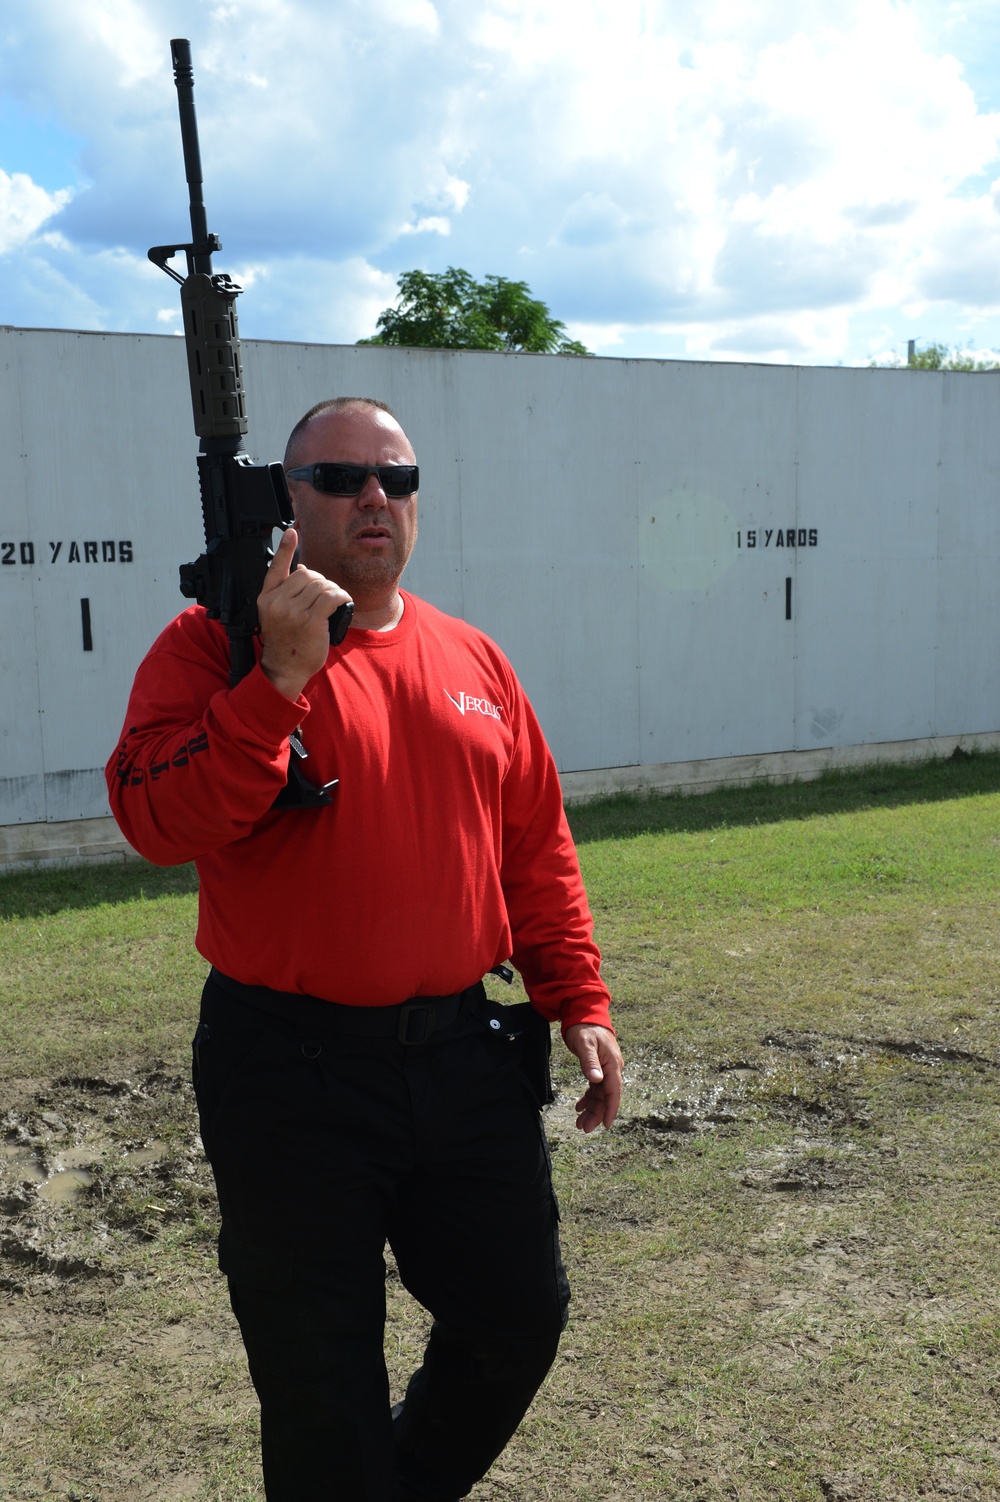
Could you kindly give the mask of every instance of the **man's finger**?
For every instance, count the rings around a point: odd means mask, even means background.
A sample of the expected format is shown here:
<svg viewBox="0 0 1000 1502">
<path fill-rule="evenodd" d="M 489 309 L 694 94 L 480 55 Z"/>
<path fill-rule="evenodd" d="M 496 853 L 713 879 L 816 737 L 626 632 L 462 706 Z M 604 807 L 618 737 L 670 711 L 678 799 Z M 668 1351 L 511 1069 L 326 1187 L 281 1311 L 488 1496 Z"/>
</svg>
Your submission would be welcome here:
<svg viewBox="0 0 1000 1502">
<path fill-rule="evenodd" d="M 581 1071 L 588 1080 L 594 1083 L 600 1083 L 604 1078 L 604 1072 L 601 1066 L 597 1050 L 588 1048 L 581 1057 L 580 1062 Z"/>
<path fill-rule="evenodd" d="M 576 1123 L 577 1128 L 588 1134 L 601 1124 L 611 1124 L 606 1122 L 606 1106 L 599 1093 L 594 1093 L 589 1087 L 587 1092 L 576 1103 L 577 1118 Z"/>
<path fill-rule="evenodd" d="M 289 577 L 296 548 L 298 544 L 298 535 L 294 528 L 290 527 L 282 534 L 264 579 L 262 594 L 275 588 Z"/>
<path fill-rule="evenodd" d="M 598 1125 L 611 1126 L 618 1112 L 622 1091 L 622 1064 L 620 1051 L 612 1033 L 603 1027 L 575 1024 L 567 1028 L 564 1036 L 567 1045 L 577 1056 L 581 1072 L 588 1083 L 587 1090 L 577 1103 L 577 1126 L 585 1132 L 593 1131 Z"/>
</svg>

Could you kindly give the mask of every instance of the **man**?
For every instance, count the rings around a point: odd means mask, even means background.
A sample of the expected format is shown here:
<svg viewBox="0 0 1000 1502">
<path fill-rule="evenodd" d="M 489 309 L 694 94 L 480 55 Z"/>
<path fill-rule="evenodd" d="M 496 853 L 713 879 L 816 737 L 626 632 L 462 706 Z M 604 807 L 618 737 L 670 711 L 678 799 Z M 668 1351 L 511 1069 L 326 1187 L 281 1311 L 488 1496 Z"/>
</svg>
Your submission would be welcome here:
<svg viewBox="0 0 1000 1502">
<path fill-rule="evenodd" d="M 394 415 L 379 401 L 348 398 L 319 404 L 294 428 L 285 457 L 296 522 L 278 547 L 258 602 L 261 644 L 258 666 L 230 689 L 226 635 L 198 606 L 186 611 L 161 634 L 139 670 L 108 780 L 113 811 L 131 844 L 157 863 L 197 860 L 200 878 L 198 948 L 211 964 L 193 1054 L 203 1140 L 215 1174 L 221 1210 L 220 1257 L 261 1405 L 263 1467 L 268 1502 L 448 1502 L 467 1494 L 507 1443 L 552 1362 L 568 1304 L 537 1086 L 529 1084 L 533 1031 L 487 1001 L 479 978 L 512 955 L 538 1015 L 558 1021 L 588 1083 L 576 1111 L 583 1131 L 612 1124 L 621 1098 L 621 1063 L 555 767 L 511 666 L 487 637 L 398 588 L 417 534 L 416 456 Z M 423 1364 L 390 1416 L 383 1350 L 385 1242 L 390 1242 L 403 1283 L 435 1319 Z M 272 809 L 286 780 L 290 735 L 300 735 L 314 783 L 339 781 L 326 808 Z M 327 619 L 350 598 L 354 621 L 342 645 L 331 647 Z"/>
</svg>

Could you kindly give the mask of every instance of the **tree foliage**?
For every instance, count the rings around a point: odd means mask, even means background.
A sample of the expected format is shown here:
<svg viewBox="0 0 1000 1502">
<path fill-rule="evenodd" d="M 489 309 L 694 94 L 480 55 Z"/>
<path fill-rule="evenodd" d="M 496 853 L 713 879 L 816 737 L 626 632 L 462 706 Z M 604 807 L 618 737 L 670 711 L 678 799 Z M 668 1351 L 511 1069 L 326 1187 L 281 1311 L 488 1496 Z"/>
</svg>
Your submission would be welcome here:
<svg viewBox="0 0 1000 1502">
<path fill-rule="evenodd" d="M 1000 363 L 993 359 L 977 360 L 972 353 L 949 349 L 948 345 L 933 343 L 915 351 L 912 362 L 907 361 L 907 368 L 931 370 L 951 370 L 971 372 L 979 372 L 1000 369 Z"/>
<path fill-rule="evenodd" d="M 914 349 L 913 356 L 904 363 L 897 361 L 885 362 L 893 368 L 973 372 L 995 371 L 1000 369 L 1000 362 L 993 358 L 977 359 L 973 353 L 950 348 L 942 343 L 931 343 L 919 349 Z"/>
<path fill-rule="evenodd" d="M 397 305 L 383 310 L 376 322 L 377 333 L 358 344 L 591 355 L 582 343 L 565 338 L 565 325 L 551 315 L 546 303 L 532 297 L 527 283 L 489 274 L 479 283 L 464 269 L 451 267 L 437 274 L 414 270 L 399 275 Z"/>
</svg>

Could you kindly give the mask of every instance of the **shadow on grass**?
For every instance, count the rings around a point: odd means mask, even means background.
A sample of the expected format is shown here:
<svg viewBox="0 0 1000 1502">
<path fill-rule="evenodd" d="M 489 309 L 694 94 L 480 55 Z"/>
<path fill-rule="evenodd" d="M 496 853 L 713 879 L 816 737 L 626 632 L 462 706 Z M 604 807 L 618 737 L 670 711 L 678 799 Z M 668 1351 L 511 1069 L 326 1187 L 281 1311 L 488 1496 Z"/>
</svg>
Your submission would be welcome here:
<svg viewBox="0 0 1000 1502">
<path fill-rule="evenodd" d="M 714 828 L 771 823 L 1000 792 L 1000 753 L 962 753 L 959 757 L 899 765 L 882 764 L 851 771 L 831 771 L 812 781 L 777 785 L 761 782 L 742 788 L 727 788 L 705 794 L 643 794 L 623 793 L 566 809 L 571 828 L 578 844 L 650 833 L 696 832 Z"/>
<path fill-rule="evenodd" d="M 90 863 L 48 870 L 44 867 L 0 876 L 0 920 L 50 916 L 62 911 L 169 896 L 184 896 L 198 891 L 197 875 L 193 863 L 162 869 L 139 859 L 125 863 Z"/>
<path fill-rule="evenodd" d="M 729 788 L 697 795 L 620 794 L 566 810 L 577 843 L 628 837 L 646 833 L 695 832 L 716 827 L 760 824 L 1000 792 L 1000 753 L 962 754 L 961 758 L 902 765 L 880 765 L 856 771 L 826 773 L 816 780 L 776 786 L 763 781 L 746 788 Z M 198 891 L 194 864 L 162 869 L 137 859 L 123 864 L 94 864 L 0 875 L 0 920 L 50 915 L 63 910 L 169 896 L 182 896 Z"/>
</svg>

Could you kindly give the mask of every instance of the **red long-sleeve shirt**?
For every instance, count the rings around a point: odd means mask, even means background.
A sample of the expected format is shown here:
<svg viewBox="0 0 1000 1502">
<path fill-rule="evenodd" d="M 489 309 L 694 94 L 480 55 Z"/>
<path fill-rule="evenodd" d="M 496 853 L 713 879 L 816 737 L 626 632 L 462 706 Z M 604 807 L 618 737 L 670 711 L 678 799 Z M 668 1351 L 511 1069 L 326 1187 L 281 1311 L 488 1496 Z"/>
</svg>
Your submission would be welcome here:
<svg viewBox="0 0 1000 1502">
<path fill-rule="evenodd" d="M 456 993 L 512 954 L 534 1006 L 551 1019 L 609 1025 L 608 995 L 554 763 L 526 697 L 502 651 L 480 632 L 406 593 L 402 619 L 392 632 L 352 630 L 294 704 L 280 694 L 257 666 L 232 690 L 225 632 L 197 606 L 182 613 L 159 637 L 138 670 L 119 745 L 106 768 L 111 807 L 124 834 L 140 853 L 160 865 L 196 860 L 201 881 L 197 948 L 219 970 L 243 982 L 354 1005 L 389 1005 L 414 996 Z M 269 812 L 286 779 L 289 734 L 300 725 L 309 756 L 304 769 L 312 782 L 340 779 L 329 808 Z"/>
</svg>

